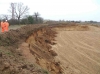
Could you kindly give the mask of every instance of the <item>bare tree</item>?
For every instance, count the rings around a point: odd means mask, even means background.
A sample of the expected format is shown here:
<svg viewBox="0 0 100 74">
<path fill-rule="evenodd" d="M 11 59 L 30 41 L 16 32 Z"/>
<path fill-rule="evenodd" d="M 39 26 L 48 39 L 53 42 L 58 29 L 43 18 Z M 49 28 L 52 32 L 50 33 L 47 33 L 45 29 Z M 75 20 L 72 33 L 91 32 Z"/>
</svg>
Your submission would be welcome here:
<svg viewBox="0 0 100 74">
<path fill-rule="evenodd" d="M 3 15 L 3 18 L 6 20 L 8 20 L 9 16 L 7 15 Z"/>
<path fill-rule="evenodd" d="M 37 23 L 38 19 L 38 15 L 39 16 L 41 15 L 37 12 L 34 13 L 34 15 Z"/>
<path fill-rule="evenodd" d="M 8 20 L 9 16 L 5 14 L 1 14 L 3 15 L 0 15 L 0 19 L 3 20 Z"/>
<path fill-rule="evenodd" d="M 27 7 L 29 6 L 24 6 L 24 4 L 22 3 L 11 3 L 10 11 L 12 14 L 12 19 L 15 15 L 18 20 L 20 23 L 20 19 L 27 13 L 28 13 L 29 8 Z"/>
<path fill-rule="evenodd" d="M 15 8 L 16 4 L 15 6 L 16 3 L 11 3 L 11 5 L 10 3 L 11 7 L 12 19 L 15 19 L 15 15 L 14 12 Z"/>
</svg>

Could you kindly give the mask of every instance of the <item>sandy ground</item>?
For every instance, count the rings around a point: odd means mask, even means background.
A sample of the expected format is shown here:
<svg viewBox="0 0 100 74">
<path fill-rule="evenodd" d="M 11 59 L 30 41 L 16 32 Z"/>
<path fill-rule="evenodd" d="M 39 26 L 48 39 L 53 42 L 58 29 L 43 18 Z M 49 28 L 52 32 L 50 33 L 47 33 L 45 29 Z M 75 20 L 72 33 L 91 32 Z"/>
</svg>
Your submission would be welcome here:
<svg viewBox="0 0 100 74">
<path fill-rule="evenodd" d="M 58 31 L 58 33 L 56 39 L 57 41 L 56 42 L 57 44 L 53 46 L 51 47 L 53 47 L 52 50 L 55 50 L 57 52 L 58 56 L 56 58 L 58 61 L 59 59 L 63 68 L 64 74 L 100 74 L 100 28 L 95 27 L 91 26 L 89 28 L 91 29 L 88 31 Z"/>
<path fill-rule="evenodd" d="M 89 31 L 74 31 L 72 30 L 74 29 L 70 28 L 71 31 L 57 30 L 58 33 L 56 38 L 56 42 L 57 44 L 52 46 L 52 50 L 53 50 L 59 55 L 55 57 L 56 60 L 60 60 L 60 62 L 64 72 L 64 74 L 100 74 L 100 28 L 95 27 L 93 26 L 89 26 Z M 11 26 L 8 28 L 13 29 L 15 29 L 20 27 L 22 26 Z M 30 51 L 24 51 L 25 54 L 26 52 L 25 56 L 29 55 L 29 57 L 32 56 L 26 53 Z"/>
</svg>

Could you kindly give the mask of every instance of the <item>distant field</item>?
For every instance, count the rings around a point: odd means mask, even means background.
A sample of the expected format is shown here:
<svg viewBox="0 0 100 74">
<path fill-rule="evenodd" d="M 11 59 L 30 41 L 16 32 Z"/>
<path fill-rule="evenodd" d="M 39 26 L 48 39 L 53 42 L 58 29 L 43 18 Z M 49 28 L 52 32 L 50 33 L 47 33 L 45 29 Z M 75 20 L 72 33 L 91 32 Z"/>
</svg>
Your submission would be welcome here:
<svg viewBox="0 0 100 74">
<path fill-rule="evenodd" d="M 9 25 L 9 29 L 15 29 L 19 28 L 23 26 L 26 26 L 24 25 L 15 25 L 13 26 L 12 24 L 10 27 Z"/>
</svg>

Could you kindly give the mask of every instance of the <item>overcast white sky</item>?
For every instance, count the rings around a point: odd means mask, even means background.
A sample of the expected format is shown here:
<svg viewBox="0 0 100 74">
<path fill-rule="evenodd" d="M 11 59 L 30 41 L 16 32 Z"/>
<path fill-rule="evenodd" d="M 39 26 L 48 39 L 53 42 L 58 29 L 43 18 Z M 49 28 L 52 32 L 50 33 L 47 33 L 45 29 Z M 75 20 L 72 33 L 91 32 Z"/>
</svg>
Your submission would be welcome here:
<svg viewBox="0 0 100 74">
<path fill-rule="evenodd" d="M 8 10 L 10 6 L 10 3 L 13 2 L 21 2 L 25 4 L 23 5 L 27 5 L 30 8 L 29 13 L 29 14 L 33 14 L 35 12 L 39 12 L 44 19 L 61 20 L 59 19 L 70 20 L 83 20 L 81 21 L 89 20 L 100 21 L 100 0 L 0 0 L 0 14 L 7 14 L 9 13 Z"/>
</svg>

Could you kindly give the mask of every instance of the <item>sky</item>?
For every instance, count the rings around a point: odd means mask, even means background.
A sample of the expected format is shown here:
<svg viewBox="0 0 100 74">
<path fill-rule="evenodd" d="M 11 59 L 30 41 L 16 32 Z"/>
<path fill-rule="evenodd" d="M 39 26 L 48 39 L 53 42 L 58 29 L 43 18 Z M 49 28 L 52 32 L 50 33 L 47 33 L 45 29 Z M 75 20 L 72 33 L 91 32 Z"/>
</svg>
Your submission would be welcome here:
<svg viewBox="0 0 100 74">
<path fill-rule="evenodd" d="M 32 15 L 35 13 L 33 12 L 39 12 L 41 17 L 45 18 L 43 19 L 59 20 L 72 20 L 79 21 L 77 20 L 86 21 L 91 21 L 89 20 L 99 21 L 100 23 L 100 0 L 1 0 L 0 3 L 0 14 L 9 14 L 8 10 L 10 6 L 10 4 L 11 2 L 16 3 L 21 2 L 28 6 L 30 10 L 29 9 L 29 14 Z"/>
</svg>

